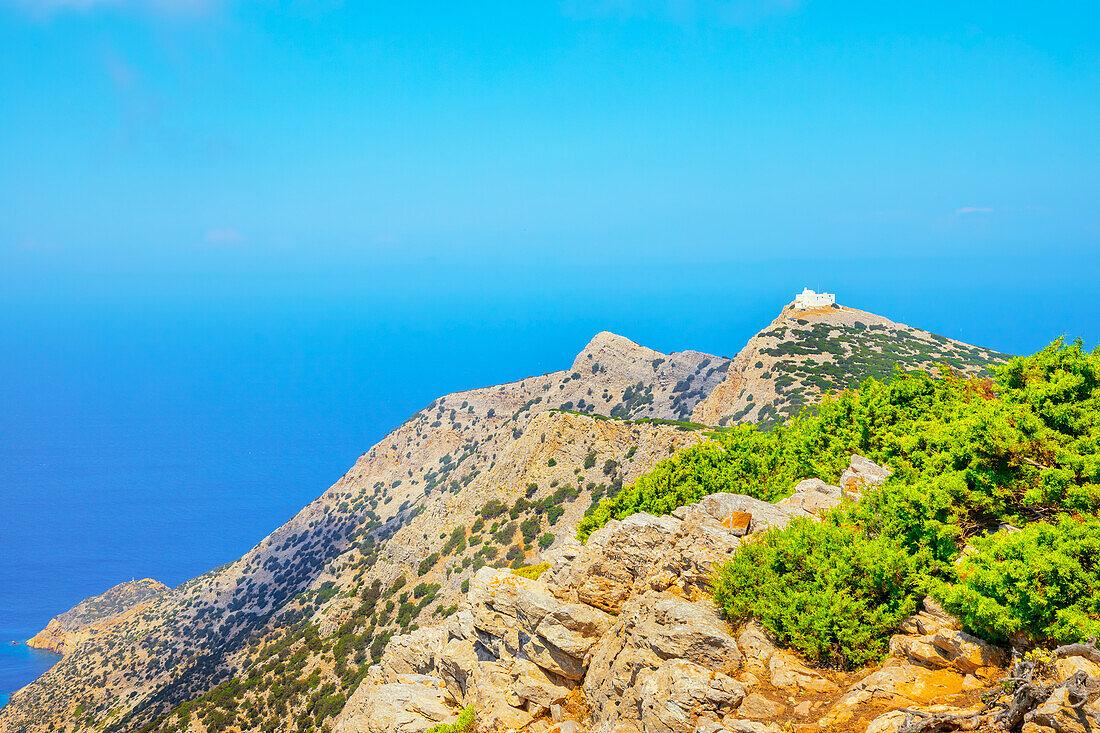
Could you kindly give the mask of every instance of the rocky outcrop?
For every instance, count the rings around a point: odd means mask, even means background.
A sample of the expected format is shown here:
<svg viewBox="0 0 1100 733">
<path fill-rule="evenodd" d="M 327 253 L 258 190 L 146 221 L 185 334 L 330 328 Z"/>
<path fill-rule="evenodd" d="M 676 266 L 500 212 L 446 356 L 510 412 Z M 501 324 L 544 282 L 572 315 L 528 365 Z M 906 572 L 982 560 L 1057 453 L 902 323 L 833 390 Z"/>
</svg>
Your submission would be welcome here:
<svg viewBox="0 0 1100 733">
<path fill-rule="evenodd" d="M 592 535 L 570 563 L 548 574 L 547 579 L 554 583 L 560 595 L 614 613 L 618 612 L 628 597 L 646 590 L 672 590 L 687 597 L 705 594 L 715 564 L 725 559 L 738 548 L 744 535 L 786 525 L 792 518 L 812 516 L 799 507 L 775 505 L 742 495 L 719 493 L 708 496 L 698 503 L 677 509 L 670 515 L 658 517 L 643 513 L 635 514 L 621 521 L 613 520 Z"/>
<path fill-rule="evenodd" d="M 335 733 L 423 733 L 438 724 L 454 722 L 458 716 L 455 700 L 439 678 L 415 674 L 395 675 L 394 681 L 383 684 L 362 686 L 346 705 L 340 718 L 333 729 Z"/>
<path fill-rule="evenodd" d="M 959 630 L 957 622 L 928 598 L 923 609 L 905 622 L 891 647 L 895 655 L 882 666 L 852 675 L 816 669 L 780 646 L 752 621 L 734 632 L 704 590 L 708 574 L 754 533 L 781 526 L 796 518 L 808 519 L 844 497 L 839 487 L 804 480 L 796 493 L 802 500 L 772 505 L 739 495 L 715 494 L 664 517 L 639 514 L 609 523 L 582 546 L 564 545 L 546 553 L 550 569 L 537 581 L 504 570 L 480 569 L 459 611 L 442 624 L 395 638 L 340 720 L 339 733 L 386 733 L 372 726 L 363 700 L 417 691 L 391 686 L 415 683 L 419 694 L 443 701 L 453 716 L 464 706 L 474 705 L 483 732 L 519 729 L 550 733 L 547 726 L 594 733 L 685 733 L 730 731 L 779 732 L 791 721 L 820 730 L 894 730 L 901 719 L 883 714 L 897 709 L 948 704 L 989 683 L 1007 660 L 1002 650 Z M 863 487 L 885 480 L 890 471 L 855 455 L 848 470 L 870 477 Z M 436 715 L 400 724 L 423 726 Z M 922 644 L 938 651 L 924 655 Z"/>
<path fill-rule="evenodd" d="M 692 602 L 669 593 L 650 591 L 631 598 L 623 608 L 613 630 L 602 639 L 594 651 L 589 671 L 584 683 L 585 696 L 592 711 L 592 729 L 600 733 L 616 730 L 662 730 L 668 727 L 668 718 L 655 727 L 654 701 L 680 695 L 679 710 L 685 706 L 684 690 L 700 691 L 699 705 L 693 712 L 694 717 L 721 717 L 733 711 L 745 696 L 744 688 L 729 675 L 740 669 L 742 656 L 728 627 L 710 602 Z M 674 689 L 674 675 L 682 671 L 689 679 L 682 688 Z"/>
</svg>

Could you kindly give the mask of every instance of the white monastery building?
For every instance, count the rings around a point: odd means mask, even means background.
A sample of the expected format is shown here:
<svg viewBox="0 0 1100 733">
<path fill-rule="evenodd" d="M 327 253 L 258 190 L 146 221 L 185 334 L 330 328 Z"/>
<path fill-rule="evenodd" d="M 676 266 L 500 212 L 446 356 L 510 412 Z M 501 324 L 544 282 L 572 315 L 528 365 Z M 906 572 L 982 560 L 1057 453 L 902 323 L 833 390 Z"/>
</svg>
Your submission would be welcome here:
<svg viewBox="0 0 1100 733">
<path fill-rule="evenodd" d="M 794 305 L 795 309 L 804 309 L 820 307 L 827 307 L 835 304 L 835 294 L 829 293 L 818 293 L 806 287 L 803 291 L 795 296 Z"/>
</svg>

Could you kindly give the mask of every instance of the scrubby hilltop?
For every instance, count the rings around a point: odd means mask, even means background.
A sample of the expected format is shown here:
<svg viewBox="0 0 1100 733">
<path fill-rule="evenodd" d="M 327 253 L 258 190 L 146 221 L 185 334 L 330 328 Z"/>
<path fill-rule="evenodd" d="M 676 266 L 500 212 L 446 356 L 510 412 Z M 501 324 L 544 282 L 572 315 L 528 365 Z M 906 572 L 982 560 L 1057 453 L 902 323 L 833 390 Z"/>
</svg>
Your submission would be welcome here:
<svg viewBox="0 0 1100 733">
<path fill-rule="evenodd" d="M 779 417 L 799 404 L 778 372 L 788 368 L 784 354 L 797 350 L 802 370 L 821 363 L 841 386 L 879 372 L 883 359 L 867 340 L 845 340 L 845 358 L 838 358 L 833 325 L 818 337 L 805 312 L 780 334 L 775 325 L 790 318 L 789 306 L 771 327 L 754 338 L 737 360 L 690 351 L 665 355 L 606 332 L 596 335 L 567 370 L 440 397 L 365 452 L 337 483 L 243 557 L 155 597 L 70 654 L 36 682 L 16 693 L 0 713 L 0 731 L 149 730 L 316 730 L 338 714 L 394 637 L 453 618 L 474 573 L 485 566 L 518 568 L 532 563 L 540 552 L 567 552 L 578 524 L 599 498 L 617 493 L 666 458 L 711 439 L 703 425 L 677 422 L 689 416 L 709 425 Z M 961 369 L 979 369 L 997 354 L 929 336 L 921 341 L 919 364 L 957 360 Z M 751 353 L 775 350 L 772 374 L 755 376 Z M 743 400 L 744 385 L 759 377 L 774 387 Z M 753 403 L 754 408 L 737 416 L 739 400 Z M 797 397 L 810 402 L 818 393 L 806 390 Z M 715 397 L 722 388 L 735 397 Z"/>
<path fill-rule="evenodd" d="M 866 377 L 889 378 L 897 367 L 903 370 L 933 370 L 944 364 L 964 374 L 988 374 L 988 365 L 1003 361 L 1006 355 L 892 321 L 872 313 L 840 305 L 802 309 L 787 305 L 770 325 L 751 339 L 735 358 L 724 381 L 694 407 L 691 420 L 708 425 L 724 425 L 745 422 L 772 424 L 797 414 L 804 405 L 816 403 L 823 394 L 857 386 Z"/>
</svg>

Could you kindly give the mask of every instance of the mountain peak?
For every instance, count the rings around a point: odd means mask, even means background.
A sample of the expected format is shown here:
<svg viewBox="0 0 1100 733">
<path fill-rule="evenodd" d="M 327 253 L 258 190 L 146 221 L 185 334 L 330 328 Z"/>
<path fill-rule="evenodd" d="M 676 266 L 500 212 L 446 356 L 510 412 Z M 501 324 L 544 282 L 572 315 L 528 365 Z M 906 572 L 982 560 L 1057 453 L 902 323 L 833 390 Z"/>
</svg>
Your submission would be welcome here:
<svg viewBox="0 0 1100 733">
<path fill-rule="evenodd" d="M 595 363 L 605 367 L 620 366 L 636 363 L 640 361 L 650 361 L 665 356 L 659 352 L 640 345 L 624 337 L 605 330 L 596 334 L 575 358 L 572 367 L 572 371 L 584 371 L 592 368 Z"/>
</svg>

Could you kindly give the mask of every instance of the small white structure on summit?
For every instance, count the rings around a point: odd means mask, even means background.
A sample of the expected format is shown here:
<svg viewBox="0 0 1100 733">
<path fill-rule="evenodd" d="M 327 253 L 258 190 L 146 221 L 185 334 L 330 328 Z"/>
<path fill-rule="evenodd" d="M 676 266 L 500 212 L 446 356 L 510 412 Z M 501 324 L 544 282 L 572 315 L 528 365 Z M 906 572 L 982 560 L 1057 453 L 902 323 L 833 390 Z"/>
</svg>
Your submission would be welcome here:
<svg viewBox="0 0 1100 733">
<path fill-rule="evenodd" d="M 805 287 L 803 291 L 795 296 L 794 305 L 795 309 L 804 309 L 820 307 L 827 307 L 835 304 L 835 294 L 827 293 L 819 293 Z"/>
</svg>

